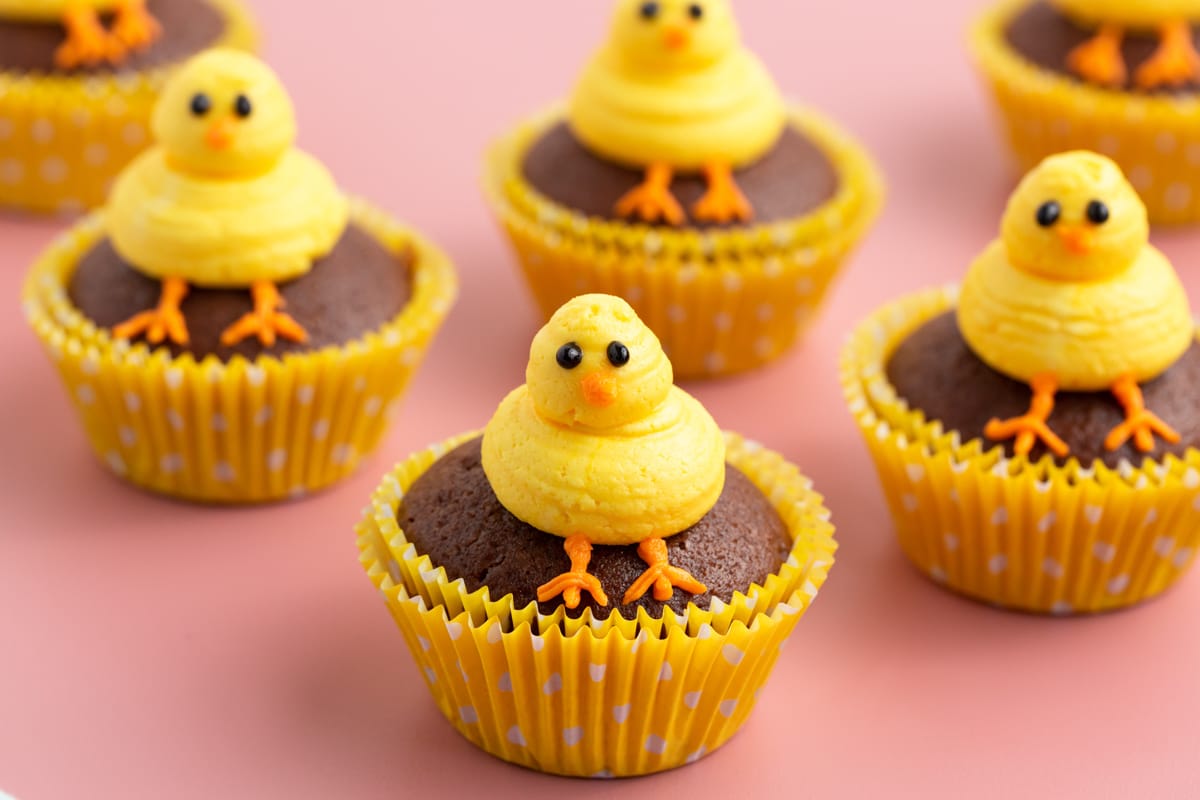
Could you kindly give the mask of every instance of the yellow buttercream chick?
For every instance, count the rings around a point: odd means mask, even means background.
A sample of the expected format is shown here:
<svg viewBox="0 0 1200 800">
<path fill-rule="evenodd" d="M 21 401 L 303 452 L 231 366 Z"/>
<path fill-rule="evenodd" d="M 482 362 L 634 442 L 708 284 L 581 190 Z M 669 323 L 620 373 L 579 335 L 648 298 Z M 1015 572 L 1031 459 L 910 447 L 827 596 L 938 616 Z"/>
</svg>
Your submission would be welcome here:
<svg viewBox="0 0 1200 800">
<path fill-rule="evenodd" d="M 1139 384 L 1161 375 L 1189 349 L 1196 335 L 1185 292 L 1168 260 L 1149 243 L 1146 208 L 1114 162 L 1095 153 L 1080 151 L 1051 156 L 1026 176 L 1010 199 L 1002 224 L 1001 235 L 971 266 L 962 289 L 958 310 L 958 325 L 967 344 L 989 367 L 1030 385 L 1034 393 L 1030 411 L 1022 417 L 989 423 L 984 434 L 997 441 L 1016 437 L 1015 451 L 1027 455 L 1038 438 L 1062 458 L 1069 448 L 1047 425 L 1057 391 L 1111 391 L 1126 411 L 1126 421 L 1109 433 L 1104 444 L 1113 451 L 1131 437 L 1142 452 L 1153 451 L 1155 433 L 1170 442 L 1178 441 L 1177 433 L 1145 407 Z"/>
<path fill-rule="evenodd" d="M 786 123 L 785 105 L 776 85 L 759 60 L 742 45 L 729 0 L 618 0 L 610 37 L 586 67 L 570 101 L 568 117 L 573 134 L 592 152 L 617 163 L 645 171 L 645 182 L 620 200 L 616 212 L 652 223 L 661 220 L 677 226 L 685 222 L 685 213 L 669 189 L 675 172 L 704 172 L 709 189 L 691 211 L 695 219 L 716 222 L 752 219 L 753 209 L 735 183 L 733 169 L 751 164 L 766 155 L 781 136 Z"/>
<path fill-rule="evenodd" d="M 652 587 L 656 600 L 670 599 L 674 586 L 696 595 L 707 590 L 688 573 L 669 564 L 665 539 L 694 525 L 715 505 L 723 489 L 726 469 L 724 437 L 713 419 L 695 399 L 674 385 L 672 368 L 657 339 L 623 299 L 596 294 L 577 297 L 560 308 L 532 341 L 525 383 L 505 397 L 486 429 L 482 444 L 482 466 L 499 501 L 516 517 L 542 531 L 564 538 L 572 569 L 538 589 L 540 603 L 562 595 L 567 608 L 576 608 L 585 590 L 602 606 L 608 602 L 598 580 L 587 572 L 592 544 L 617 545 L 639 544 L 638 553 L 649 567 L 628 589 L 622 603 L 632 603 Z"/>
<path fill-rule="evenodd" d="M 1126 31 L 1155 31 L 1160 38 L 1158 49 L 1137 71 L 1134 77 L 1135 84 L 1142 89 L 1182 86 L 1200 79 L 1200 58 L 1194 46 L 1191 25 L 1200 20 L 1200 0 L 1051 0 L 1054 6 L 1079 23 L 1097 29 L 1095 36 L 1072 51 L 1068 57 L 1068 66 L 1077 74 L 1089 81 L 1104 86 L 1119 87 L 1127 83 L 1128 71 L 1122 52 L 1122 44 Z"/>
<path fill-rule="evenodd" d="M 138 158 L 117 178 L 107 211 L 109 235 L 117 252 L 140 272 L 162 280 L 162 297 L 158 309 L 147 311 L 114 328 L 115 336 L 128 339 L 143 333 L 154 345 L 167 337 L 179 344 L 187 343 L 187 329 L 179 305 L 191 284 L 215 288 L 249 288 L 253 294 L 254 310 L 230 326 L 221 337 L 227 347 L 255 334 L 266 347 L 274 344 L 277 335 L 299 342 L 308 338 L 303 328 L 279 309 L 283 303 L 275 284 L 307 274 L 314 261 L 331 252 L 347 225 L 348 204 L 326 169 L 317 160 L 293 148 L 296 131 L 292 102 L 271 69 L 252 56 L 224 49 L 208 51 L 187 62 L 166 85 L 151 122 L 159 144 Z"/>
<path fill-rule="evenodd" d="M 146 8 L 146 0 L 0 0 L 0 19 L 40 22 L 62 22 L 68 38 L 55 52 L 55 62 L 60 68 L 67 69 L 104 63 L 122 64 L 130 53 L 143 50 L 159 38 L 162 29 Z M 111 32 L 105 30 L 100 19 L 100 13 L 116 14 Z"/>
</svg>

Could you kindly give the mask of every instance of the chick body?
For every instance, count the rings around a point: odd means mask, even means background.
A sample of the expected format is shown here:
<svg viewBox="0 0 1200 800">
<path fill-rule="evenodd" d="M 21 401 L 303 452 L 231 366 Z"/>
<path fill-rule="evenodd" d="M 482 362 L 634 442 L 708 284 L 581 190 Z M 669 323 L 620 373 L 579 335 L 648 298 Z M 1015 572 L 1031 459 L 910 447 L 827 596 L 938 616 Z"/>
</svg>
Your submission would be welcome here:
<svg viewBox="0 0 1200 800">
<path fill-rule="evenodd" d="M 1135 29 L 1153 29 L 1165 23 L 1181 19 L 1193 21 L 1200 20 L 1200 3 L 1195 0 L 1052 0 L 1053 5 L 1071 18 L 1088 25 L 1109 23 Z"/>
<path fill-rule="evenodd" d="M 0 19 L 43 22 L 55 22 L 63 18 L 69 10 L 92 10 L 103 13 L 115 10 L 121 0 L 0 0 Z"/>
</svg>

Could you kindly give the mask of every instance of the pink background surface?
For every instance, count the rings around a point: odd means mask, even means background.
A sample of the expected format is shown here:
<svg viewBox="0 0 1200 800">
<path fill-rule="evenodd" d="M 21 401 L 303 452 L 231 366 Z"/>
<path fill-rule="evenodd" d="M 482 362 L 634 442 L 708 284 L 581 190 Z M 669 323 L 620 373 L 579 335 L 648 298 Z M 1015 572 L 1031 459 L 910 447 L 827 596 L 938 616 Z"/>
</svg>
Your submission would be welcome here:
<svg viewBox="0 0 1200 800">
<path fill-rule="evenodd" d="M 596 796 L 619 789 L 623 796 L 787 796 L 1178 797 L 1200 793 L 1196 745 L 1200 738 L 1200 577 L 1145 608 L 1095 619 L 1055 621 L 1001 612 L 958 599 L 920 578 L 899 554 L 869 460 L 841 400 L 835 375 L 838 348 L 855 320 L 899 292 L 955 279 L 994 232 L 1012 176 L 960 42 L 975 3 L 792 3 L 739 0 L 744 32 L 790 93 L 827 111 L 862 138 L 881 161 L 890 183 L 889 208 L 803 347 L 773 367 L 737 380 L 692 387 L 721 423 L 780 449 L 813 477 L 834 511 L 842 548 L 828 584 L 783 655 L 751 722 L 725 749 L 681 772 L 619 784 L 568 782 L 510 767 L 473 749 L 440 718 L 390 618 L 356 561 L 351 527 L 382 471 L 415 448 L 483 423 L 504 393 L 521 380 L 535 313 L 477 190 L 481 152 L 490 137 L 520 116 L 562 95 L 607 18 L 608 0 L 413 1 L 324 4 L 258 0 L 268 55 L 290 87 L 300 112 L 303 145 L 328 163 L 344 185 L 417 224 L 448 247 L 462 271 L 463 294 L 382 451 L 354 479 L 321 496 L 290 505 L 240 511 L 192 507 L 142 494 L 117 482 L 93 460 L 48 362 L 16 309 L 22 272 L 62 224 L 0 217 L 0 360 L 4 388 L 0 401 L 0 787 L 25 800 L 72 797 L 315 797 Z M 1200 298 L 1200 233 L 1172 232 L 1155 236 Z"/>
</svg>

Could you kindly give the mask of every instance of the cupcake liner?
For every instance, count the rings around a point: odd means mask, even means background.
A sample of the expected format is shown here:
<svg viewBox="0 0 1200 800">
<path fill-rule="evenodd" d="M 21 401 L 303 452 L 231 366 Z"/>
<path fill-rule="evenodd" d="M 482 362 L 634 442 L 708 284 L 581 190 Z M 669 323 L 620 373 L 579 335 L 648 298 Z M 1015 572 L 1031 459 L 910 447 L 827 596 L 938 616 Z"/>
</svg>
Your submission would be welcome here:
<svg viewBox="0 0 1200 800">
<path fill-rule="evenodd" d="M 1132 605 L 1165 591 L 1186 571 L 1200 543 L 1200 452 L 1190 448 L 1182 459 L 1171 455 L 1136 466 L 1125 461 L 1114 470 L 1099 462 L 1087 468 L 1074 459 L 1060 466 L 1049 456 L 1034 462 L 1024 457 L 1007 459 L 1002 447 L 976 439 L 965 443 L 905 404 L 886 379 L 886 363 L 894 349 L 921 324 L 955 306 L 957 291 L 951 287 L 910 296 L 881 309 L 856 329 L 842 355 L 841 376 L 846 399 L 874 459 L 902 549 L 914 564 L 935 581 L 961 593 L 994 604 L 1034 612 L 1061 614 L 1100 612 Z"/>
<path fill-rule="evenodd" d="M 100 214 L 93 214 L 67 233 L 42 256 L 27 279 L 24 296 L 28 319 L 58 368 L 94 451 L 116 473 L 133 484 L 164 494 L 197 501 L 224 503 L 262 502 L 298 496 L 329 485 L 352 473 L 361 459 L 375 449 L 400 398 L 455 298 L 456 280 L 449 259 L 430 242 L 359 200 L 351 201 L 351 219 L 396 253 L 410 247 L 415 253 L 412 298 L 395 320 L 344 346 L 282 357 L 263 356 L 251 362 L 239 356 L 224 364 L 212 355 L 198 362 L 189 354 L 173 359 L 166 350 L 114 339 L 82 316 L 70 303 L 66 287 L 78 260 L 105 235 Z"/>
<path fill-rule="evenodd" d="M 162 86 L 174 67 L 168 66 L 142 71 L 86 76 L 0 71 L 0 205 L 40 213 L 74 213 L 99 206 L 105 201 L 113 178 L 138 154 L 150 144 L 149 128 L 152 111 Z M 240 0 L 208 0 L 224 17 L 225 29 L 214 45 L 253 51 L 258 37 L 249 13 Z"/>
<path fill-rule="evenodd" d="M 985 13 L 972 28 L 969 47 L 996 100 L 1006 135 L 1023 173 L 1051 154 L 1083 148 L 1101 153 L 1117 161 L 1144 200 L 1153 224 L 1191 223 L 1200 220 L 1200 96 L 1141 95 L 1102 89 L 1038 67 L 1010 48 L 1005 33 L 1013 17 L 1030 4 L 1028 0 L 1010 0 Z"/>
<path fill-rule="evenodd" d="M 882 181 L 865 151 L 831 123 L 808 109 L 792 108 L 790 123 L 819 145 L 839 172 L 840 184 L 836 196 L 810 214 L 786 222 L 715 231 L 678 230 L 590 218 L 546 200 L 524 180 L 521 167 L 526 151 L 544 131 L 562 118 L 561 110 L 551 111 L 522 126 L 492 147 L 487 159 L 486 194 L 517 252 L 519 264 L 546 318 L 571 297 L 595 291 L 624 297 L 660 338 L 678 377 L 710 377 L 752 369 L 778 358 L 796 342 L 817 310 L 842 263 L 868 230 L 882 203 Z"/>
<path fill-rule="evenodd" d="M 827 512 L 809 482 L 779 456 L 727 433 L 728 461 L 746 473 L 777 509 L 794 539 L 793 551 L 777 573 L 726 603 L 716 599 L 706 610 L 690 604 L 683 615 L 668 611 L 658 620 L 641 611 L 633 621 L 613 613 L 604 621 L 588 613 L 571 620 L 562 608 L 542 616 L 534 603 L 515 609 L 511 595 L 493 601 L 486 587 L 469 594 L 462 579 L 452 581 L 407 541 L 395 518 L 403 494 L 436 459 L 475 434 L 470 433 L 413 456 L 385 477 L 357 529 L 360 561 L 385 600 L 414 657 L 440 710 L 463 736 L 493 756 L 540 771 L 580 777 L 638 776 L 690 763 L 722 745 L 746 720 L 788 634 L 813 601 L 831 566 L 836 546 Z"/>
</svg>

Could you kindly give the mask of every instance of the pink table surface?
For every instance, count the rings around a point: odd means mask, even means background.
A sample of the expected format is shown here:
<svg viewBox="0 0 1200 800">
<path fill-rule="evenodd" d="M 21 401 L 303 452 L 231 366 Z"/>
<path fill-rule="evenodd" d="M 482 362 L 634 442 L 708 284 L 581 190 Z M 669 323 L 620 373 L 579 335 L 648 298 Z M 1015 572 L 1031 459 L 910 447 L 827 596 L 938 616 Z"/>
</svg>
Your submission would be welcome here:
<svg viewBox="0 0 1200 800">
<path fill-rule="evenodd" d="M 25 800 L 58 798 L 377 797 L 592 797 L 733 796 L 1122 797 L 1195 797 L 1200 790 L 1200 575 L 1145 608 L 1098 618 L 1062 621 L 1005 613 L 958 599 L 920 578 L 899 553 L 872 468 L 843 404 L 836 378 L 837 351 L 855 320 L 899 292 L 954 280 L 993 233 L 1012 178 L 982 93 L 962 49 L 963 29 L 976 6 L 959 2 L 792 3 L 738 0 L 745 34 L 791 93 L 829 112 L 861 137 L 881 161 L 890 182 L 889 208 L 802 348 L 771 368 L 737 380 L 690 386 L 723 424 L 778 448 L 812 476 L 834 512 L 842 549 L 825 590 L 800 625 L 746 729 L 720 752 L 680 772 L 619 784 L 567 782 L 505 765 L 473 749 L 439 717 L 384 606 L 357 564 L 351 527 L 382 471 L 415 448 L 484 422 L 504 392 L 520 381 L 536 315 L 479 194 L 480 154 L 488 138 L 518 117 L 562 95 L 607 18 L 608 0 L 471 2 L 362 0 L 334 5 L 259 0 L 268 56 L 284 76 L 299 107 L 303 145 L 326 161 L 344 184 L 417 224 L 447 246 L 461 268 L 463 294 L 382 450 L 354 479 L 322 495 L 290 505 L 237 511 L 193 507 L 149 496 L 118 483 L 92 459 L 51 368 L 17 310 L 22 272 L 62 223 L 0 218 L 0 371 L 0 787 Z M 1200 231 L 1155 235 L 1200 299 Z"/>
</svg>

